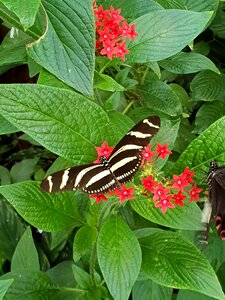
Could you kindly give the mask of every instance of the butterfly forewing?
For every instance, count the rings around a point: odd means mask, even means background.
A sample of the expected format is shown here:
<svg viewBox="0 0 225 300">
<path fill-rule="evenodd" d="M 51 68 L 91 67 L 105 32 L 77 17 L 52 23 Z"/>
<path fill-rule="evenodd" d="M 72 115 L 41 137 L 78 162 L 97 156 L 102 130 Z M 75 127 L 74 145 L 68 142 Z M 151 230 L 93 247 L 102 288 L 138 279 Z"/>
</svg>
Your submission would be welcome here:
<svg viewBox="0 0 225 300">
<path fill-rule="evenodd" d="M 211 161 L 211 167 L 209 171 L 207 179 L 209 188 L 209 202 L 211 203 L 212 209 L 212 215 L 215 219 L 216 223 L 216 228 L 221 239 L 225 239 L 225 166 L 218 167 L 215 161 Z"/>
<path fill-rule="evenodd" d="M 141 163 L 142 159 L 142 152 L 153 136 L 159 129 L 160 125 L 160 119 L 157 117 L 150 117 L 143 120 L 134 126 L 119 142 L 116 146 L 106 162 L 98 164 L 89 164 L 75 167 L 60 171 L 48 176 L 48 177 L 41 182 L 41 187 L 44 191 L 51 192 L 57 192 L 67 190 L 72 190 L 79 189 L 90 194 L 102 194 L 121 186 L 120 184 L 131 180 Z"/>
</svg>

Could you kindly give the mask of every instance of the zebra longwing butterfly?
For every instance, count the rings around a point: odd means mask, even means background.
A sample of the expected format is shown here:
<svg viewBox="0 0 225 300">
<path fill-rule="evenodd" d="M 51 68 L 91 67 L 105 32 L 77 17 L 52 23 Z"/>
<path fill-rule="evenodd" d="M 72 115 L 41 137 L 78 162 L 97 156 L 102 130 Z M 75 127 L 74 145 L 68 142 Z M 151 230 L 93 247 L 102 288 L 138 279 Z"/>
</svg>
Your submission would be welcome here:
<svg viewBox="0 0 225 300">
<path fill-rule="evenodd" d="M 225 165 L 219 167 L 216 161 L 214 160 L 210 162 L 210 168 L 208 173 L 207 180 L 209 191 L 209 200 L 207 204 L 206 203 L 205 214 L 205 223 L 209 223 L 211 216 L 215 218 L 216 224 L 216 228 L 218 232 L 219 237 L 223 240 L 225 240 Z"/>
<path fill-rule="evenodd" d="M 120 184 L 124 183 L 132 179 L 132 178 L 138 169 L 142 161 L 142 151 L 148 144 L 150 140 L 159 129 L 160 125 L 160 119 L 156 115 L 143 120 L 137 124 L 121 139 L 112 152 L 108 159 L 104 156 L 100 156 L 100 163 L 96 164 L 88 164 L 74 167 L 54 173 L 42 181 L 41 186 L 42 190 L 49 192 L 58 192 L 68 190 L 74 190 L 79 189 L 84 192 L 91 194 L 103 194 L 120 187 Z"/>
</svg>

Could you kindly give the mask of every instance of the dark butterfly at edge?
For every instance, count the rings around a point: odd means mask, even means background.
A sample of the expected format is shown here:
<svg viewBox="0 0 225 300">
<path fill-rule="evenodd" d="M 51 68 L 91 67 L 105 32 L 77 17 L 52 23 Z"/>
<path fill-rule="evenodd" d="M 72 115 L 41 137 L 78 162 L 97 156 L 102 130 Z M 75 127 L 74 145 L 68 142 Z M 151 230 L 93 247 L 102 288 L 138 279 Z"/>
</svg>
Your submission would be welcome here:
<svg viewBox="0 0 225 300">
<path fill-rule="evenodd" d="M 141 121 L 132 128 L 118 143 L 111 154 L 108 159 L 104 156 L 100 156 L 100 163 L 96 164 L 88 164 L 77 166 L 51 174 L 41 182 L 41 187 L 43 191 L 50 192 L 58 192 L 68 190 L 74 190 L 78 189 L 86 193 L 93 194 L 103 194 L 108 192 L 117 188 L 121 188 L 121 184 L 131 180 L 141 164 L 142 160 L 142 150 L 148 145 L 150 140 L 160 128 L 160 119 L 156 116 L 152 116 Z"/>
<path fill-rule="evenodd" d="M 208 196 L 208 201 L 203 211 L 203 220 L 202 218 L 203 223 L 209 224 L 211 217 L 215 219 L 216 224 L 216 228 L 219 236 L 222 240 L 225 240 L 225 165 L 221 166 L 218 166 L 216 161 L 214 160 L 210 162 L 210 168 L 208 172 L 207 178 L 208 190 L 209 195 Z"/>
</svg>

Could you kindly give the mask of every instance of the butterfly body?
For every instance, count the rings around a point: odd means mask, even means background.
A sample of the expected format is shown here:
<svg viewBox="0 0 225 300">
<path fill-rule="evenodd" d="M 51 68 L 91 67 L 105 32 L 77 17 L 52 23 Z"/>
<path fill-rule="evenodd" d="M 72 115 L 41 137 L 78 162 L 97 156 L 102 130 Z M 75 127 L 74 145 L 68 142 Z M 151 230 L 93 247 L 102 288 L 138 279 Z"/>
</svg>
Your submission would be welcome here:
<svg viewBox="0 0 225 300">
<path fill-rule="evenodd" d="M 137 124 L 121 139 L 112 152 L 108 159 L 104 156 L 101 156 L 98 164 L 88 164 L 74 167 L 54 173 L 42 181 L 41 186 L 42 189 L 47 192 L 58 192 L 66 190 L 74 190 L 79 189 L 84 192 L 91 194 L 103 194 L 120 187 L 121 184 L 131 180 L 141 164 L 142 160 L 142 151 L 148 144 L 150 140 L 159 129 L 160 125 L 160 119 L 155 116 L 154 117 L 150 117 L 143 120 Z"/>
<path fill-rule="evenodd" d="M 221 239 L 225 239 L 225 165 L 219 167 L 214 159 L 210 164 L 210 168 L 208 173 L 207 180 L 208 185 L 209 189 L 209 203 L 211 206 L 211 216 L 215 217 L 216 224 L 216 228 Z"/>
</svg>

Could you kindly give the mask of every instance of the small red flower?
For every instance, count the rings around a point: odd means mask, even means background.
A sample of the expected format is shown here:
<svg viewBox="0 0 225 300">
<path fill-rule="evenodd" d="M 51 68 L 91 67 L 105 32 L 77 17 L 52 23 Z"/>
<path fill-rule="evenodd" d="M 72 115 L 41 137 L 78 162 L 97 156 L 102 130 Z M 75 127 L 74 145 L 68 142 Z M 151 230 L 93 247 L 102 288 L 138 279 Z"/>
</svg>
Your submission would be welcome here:
<svg viewBox="0 0 225 300">
<path fill-rule="evenodd" d="M 190 185 L 187 181 L 186 178 L 183 177 L 183 175 L 179 176 L 175 175 L 173 175 L 173 179 L 174 183 L 173 182 L 172 188 L 176 189 L 180 189 L 178 190 L 183 191 L 184 188 Z"/>
<path fill-rule="evenodd" d="M 114 49 L 115 51 L 115 53 L 116 57 L 120 57 L 124 62 L 125 59 L 125 54 L 129 54 L 130 52 L 130 51 L 126 49 L 126 42 L 122 42 L 124 43 L 117 43 Z"/>
<path fill-rule="evenodd" d="M 176 201 L 174 202 L 176 206 L 177 205 L 184 206 L 183 200 L 186 198 L 185 194 L 184 196 L 180 190 L 178 193 L 173 195 L 173 199 Z"/>
<path fill-rule="evenodd" d="M 135 198 L 134 197 L 134 195 L 132 193 L 134 190 L 133 186 L 132 188 L 126 188 L 126 186 L 125 185 L 121 185 L 122 190 L 118 189 L 115 190 L 115 194 L 120 197 L 120 201 L 121 203 L 125 201 L 126 200 Z"/>
<path fill-rule="evenodd" d="M 100 6 L 99 6 L 97 6 L 99 7 L 95 6 L 94 14 L 97 16 L 98 20 L 104 19 L 105 18 L 107 14 L 106 11 L 105 12 L 101 4 Z"/>
<path fill-rule="evenodd" d="M 147 145 L 143 151 L 142 152 L 142 158 L 150 162 L 152 161 L 152 157 L 157 153 L 155 151 L 151 151 L 151 145 Z"/>
<path fill-rule="evenodd" d="M 100 200 L 104 201 L 107 201 L 107 199 L 105 195 L 103 194 L 94 194 L 89 196 L 91 197 L 89 198 L 96 198 L 96 204 L 98 204 L 102 201 Z"/>
<path fill-rule="evenodd" d="M 187 182 L 192 183 L 195 181 L 191 178 L 194 176 L 194 171 L 190 171 L 188 167 L 186 167 L 183 172 L 182 174 L 183 180 L 184 178 Z"/>
<path fill-rule="evenodd" d="M 103 30 L 101 29 L 97 30 L 97 31 L 100 36 L 99 41 L 103 42 L 104 41 L 108 41 L 114 38 L 115 36 L 111 33 L 110 32 L 110 28 L 106 26 Z"/>
<path fill-rule="evenodd" d="M 171 195 L 169 195 L 163 198 L 159 202 L 155 203 L 155 207 L 159 208 L 160 207 L 162 211 L 163 215 L 167 210 L 169 208 L 175 208 L 175 205 L 174 204 L 170 202 L 173 196 Z"/>
<path fill-rule="evenodd" d="M 112 59 L 115 52 L 114 48 L 115 44 L 115 41 L 112 41 L 108 40 L 103 42 L 103 47 L 104 47 L 100 52 L 101 55 L 107 55 L 109 59 Z"/>
<path fill-rule="evenodd" d="M 161 182 L 155 189 L 154 187 L 153 194 L 154 192 L 153 200 L 162 199 L 166 197 L 166 193 L 167 195 L 170 191 L 170 189 L 168 188 L 164 188 Z"/>
<path fill-rule="evenodd" d="M 159 143 L 155 145 L 157 146 L 156 152 L 157 152 L 159 156 L 161 156 L 162 159 L 165 159 L 167 155 L 172 154 L 172 152 L 168 150 L 168 144 L 160 145 Z"/>
<path fill-rule="evenodd" d="M 122 9 L 117 9 L 116 11 L 112 5 L 109 10 L 106 11 L 110 19 L 112 19 L 113 22 L 118 24 L 119 22 L 124 20 L 124 17 L 120 16 L 121 10 Z"/>
<path fill-rule="evenodd" d="M 152 192 L 154 192 L 154 185 L 155 187 L 158 183 L 158 182 L 153 180 L 153 176 L 151 175 L 150 175 L 146 178 L 142 178 L 142 182 L 143 186 L 146 190 L 148 190 Z"/>
<path fill-rule="evenodd" d="M 190 202 L 193 202 L 194 200 L 198 201 L 199 199 L 199 194 L 202 190 L 202 188 L 197 188 L 195 184 L 192 188 L 193 189 L 189 191 L 190 197 Z"/>
<path fill-rule="evenodd" d="M 136 24 L 133 24 L 133 26 L 132 24 L 128 30 L 128 34 L 127 37 L 132 40 L 134 40 L 134 37 L 139 35 L 137 33 L 136 31 L 135 33 L 135 30 Z"/>
<path fill-rule="evenodd" d="M 102 145 L 100 146 L 102 147 L 96 147 L 96 150 L 98 154 L 98 157 L 96 161 L 94 161 L 94 163 L 98 163 L 100 162 L 99 159 L 101 156 L 106 156 L 104 157 L 108 158 L 112 152 L 114 148 L 115 147 L 109 147 L 107 142 L 105 140 Z"/>
</svg>

